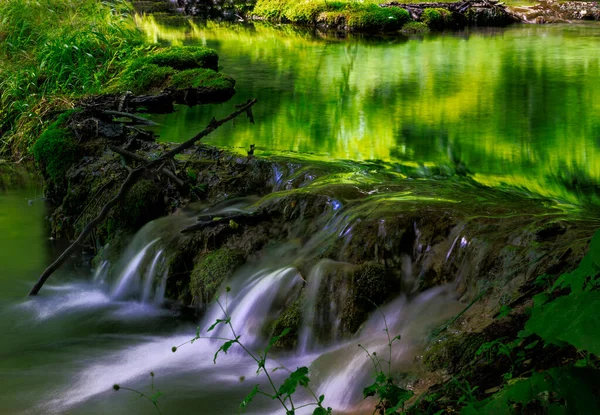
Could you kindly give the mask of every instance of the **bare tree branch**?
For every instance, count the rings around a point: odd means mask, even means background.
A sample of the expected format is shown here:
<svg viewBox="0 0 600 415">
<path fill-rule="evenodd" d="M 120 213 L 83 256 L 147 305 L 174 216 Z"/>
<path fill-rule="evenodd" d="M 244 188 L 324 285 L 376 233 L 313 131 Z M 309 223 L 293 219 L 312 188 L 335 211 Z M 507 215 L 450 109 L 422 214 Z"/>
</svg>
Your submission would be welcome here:
<svg viewBox="0 0 600 415">
<path fill-rule="evenodd" d="M 127 195 L 129 191 L 139 179 L 144 171 L 159 166 L 166 161 L 170 160 L 176 155 L 195 145 L 195 143 L 215 130 L 225 123 L 234 119 L 241 114 L 245 113 L 258 101 L 255 99 L 251 99 L 237 108 L 233 113 L 220 120 L 213 119 L 206 128 L 190 139 L 162 155 L 158 158 L 153 160 L 139 160 L 146 163 L 134 169 L 130 170 L 128 175 L 122 184 L 116 196 L 111 199 L 102 209 L 98 216 L 88 223 L 76 240 L 45 270 L 29 293 L 30 296 L 37 295 L 44 284 L 47 280 L 65 261 L 75 249 L 94 229 L 99 224 L 106 218 L 112 208 L 123 200 Z M 133 160 L 137 157 L 144 158 L 127 151 L 128 156 L 134 155 Z M 126 150 L 119 149 L 124 153 Z"/>
</svg>

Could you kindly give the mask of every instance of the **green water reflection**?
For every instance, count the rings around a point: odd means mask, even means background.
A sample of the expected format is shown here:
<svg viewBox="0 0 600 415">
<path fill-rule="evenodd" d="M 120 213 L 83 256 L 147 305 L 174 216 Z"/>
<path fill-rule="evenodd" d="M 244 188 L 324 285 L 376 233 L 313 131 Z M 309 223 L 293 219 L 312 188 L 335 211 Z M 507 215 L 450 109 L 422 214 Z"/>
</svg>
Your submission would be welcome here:
<svg viewBox="0 0 600 415">
<path fill-rule="evenodd" d="M 44 269 L 47 264 L 49 254 L 46 231 L 44 225 L 45 206 L 42 197 L 42 191 L 41 184 L 37 183 L 24 186 L 17 190 L 0 191 L 0 290 L 2 294 L 0 300 L 0 305 L 7 299 L 23 298 L 27 293 L 32 280 Z"/>
<path fill-rule="evenodd" d="M 201 25 L 184 21 L 179 25 L 144 18 L 139 25 L 156 40 L 182 44 L 204 44 L 218 50 L 223 70 L 238 80 L 235 103 L 254 97 L 260 100 L 255 108 L 256 126 L 241 122 L 221 129 L 206 141 L 213 144 L 246 149 L 255 142 L 258 154 L 292 151 L 324 159 L 381 160 L 426 168 L 433 165 L 459 166 L 480 183 L 493 186 L 507 184 L 572 203 L 598 203 L 600 192 L 600 73 L 600 24 L 539 26 L 519 25 L 503 29 L 454 34 L 432 35 L 422 39 L 340 40 L 324 39 L 309 33 L 260 24 L 247 26 Z M 181 141 L 201 129 L 212 117 L 228 114 L 233 106 L 232 102 L 216 107 L 182 108 L 174 114 L 157 118 L 162 124 L 159 132 L 164 141 Z"/>
</svg>

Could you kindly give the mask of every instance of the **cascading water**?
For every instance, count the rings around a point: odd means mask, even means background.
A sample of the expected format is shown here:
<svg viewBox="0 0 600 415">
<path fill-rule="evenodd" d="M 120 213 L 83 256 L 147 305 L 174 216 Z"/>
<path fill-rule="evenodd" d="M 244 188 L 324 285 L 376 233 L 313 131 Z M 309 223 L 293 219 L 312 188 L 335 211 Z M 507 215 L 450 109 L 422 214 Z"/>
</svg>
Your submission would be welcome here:
<svg viewBox="0 0 600 415">
<path fill-rule="evenodd" d="M 341 413 L 372 413 L 373 402 L 363 401 L 361 392 L 374 372 L 372 364 L 363 348 L 389 358 L 392 371 L 414 373 L 419 370 L 413 361 L 422 349 L 433 326 L 456 314 L 463 307 L 457 300 L 457 285 L 467 281 L 484 250 L 475 250 L 468 223 L 457 219 L 442 238 L 432 239 L 432 232 L 419 224 L 408 214 L 419 206 L 414 202 L 419 195 L 410 191 L 380 188 L 368 191 L 352 186 L 349 199 L 326 196 L 315 201 L 321 211 L 316 214 L 306 202 L 289 202 L 294 190 L 285 190 L 280 198 L 275 194 L 260 200 L 248 198 L 229 201 L 184 217 L 169 217 L 150 223 L 136 234 L 121 259 L 113 266 L 102 262 L 94 276 L 95 291 L 101 298 L 94 310 L 120 307 L 119 313 L 112 312 L 107 319 L 122 318 L 136 324 L 143 319 L 162 318 L 171 311 L 160 313 L 166 288 L 173 286 L 169 260 L 180 238 L 188 238 L 181 230 L 200 221 L 205 222 L 234 215 L 248 215 L 283 203 L 289 225 L 287 237 L 279 243 L 266 245 L 227 278 L 217 292 L 219 300 L 207 306 L 197 324 L 187 323 L 160 336 L 131 337 L 128 346 L 85 367 L 72 385 L 61 393 L 65 398 L 50 403 L 44 410 L 59 413 L 104 395 L 112 383 L 139 385 L 150 370 L 181 386 L 182 378 L 192 393 L 219 385 L 220 391 L 240 390 L 240 400 L 248 391 L 248 383 L 239 383 L 240 377 L 259 383 L 265 380 L 256 373 L 255 363 L 236 344 L 220 355 L 216 366 L 211 363 L 215 352 L 228 339 L 237 338 L 252 351 L 260 351 L 281 326 L 276 325 L 293 303 L 302 304 L 298 312 L 285 320 L 297 325 L 293 351 L 271 351 L 270 368 L 310 366 L 311 384 L 315 391 L 326 396 L 326 404 Z M 422 288 L 432 271 L 444 267 L 454 270 L 454 276 L 427 289 Z M 371 291 L 382 306 L 379 311 L 360 298 Z M 258 403 L 258 413 L 280 413 L 271 402 Z M 205 255 L 203 248 L 207 242 L 201 235 L 193 255 Z M 222 231 L 239 236 L 240 229 L 223 224 Z M 401 337 L 389 352 L 387 335 Z M 357 252 L 371 255 L 371 259 L 354 261 Z M 208 327 L 228 316 L 232 325 L 221 322 L 208 332 Z M 195 380 L 198 373 L 210 373 L 210 380 Z M 378 293 L 378 286 L 383 284 L 392 292 Z M 189 345 L 197 329 L 202 338 Z M 218 231 L 208 231 L 208 238 L 220 237 Z M 286 375 L 279 370 L 275 376 L 280 383 Z M 394 263 L 393 273 L 385 266 L 390 260 Z M 363 323 L 351 324 L 357 314 Z M 183 344 L 174 355 L 170 349 Z M 307 402 L 301 393 L 297 402 Z M 369 238 L 370 246 L 359 238 Z M 103 293 L 109 285 L 110 297 Z"/>
</svg>

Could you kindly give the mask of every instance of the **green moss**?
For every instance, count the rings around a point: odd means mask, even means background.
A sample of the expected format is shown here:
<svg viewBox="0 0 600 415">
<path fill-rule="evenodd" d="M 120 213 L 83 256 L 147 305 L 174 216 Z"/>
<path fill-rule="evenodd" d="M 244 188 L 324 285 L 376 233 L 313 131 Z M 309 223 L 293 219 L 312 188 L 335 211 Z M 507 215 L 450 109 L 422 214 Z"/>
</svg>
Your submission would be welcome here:
<svg viewBox="0 0 600 415">
<path fill-rule="evenodd" d="M 429 28 L 434 29 L 442 29 L 451 25 L 453 21 L 452 13 L 446 9 L 442 8 L 426 8 L 421 16 L 421 21 L 426 24 Z"/>
<path fill-rule="evenodd" d="M 436 342 L 426 350 L 423 357 L 423 361 L 427 368 L 432 371 L 444 369 L 449 373 L 456 373 L 471 362 L 480 346 L 486 341 L 484 335 L 477 333 L 467 333 L 460 335 L 450 334 Z"/>
<path fill-rule="evenodd" d="M 218 59 L 216 54 L 213 50 L 199 47 L 171 47 L 148 57 L 138 58 L 130 63 L 113 86 L 109 87 L 109 92 L 122 92 L 126 90 L 131 91 L 136 94 L 158 92 L 170 87 L 177 89 L 205 88 L 215 92 L 231 91 L 236 82 L 229 76 L 216 73 Z"/>
<path fill-rule="evenodd" d="M 324 24 L 332 26 L 343 26 L 350 30 L 377 31 L 386 31 L 399 29 L 410 20 L 409 14 L 406 10 L 399 7 L 381 7 L 375 3 L 367 3 L 351 1 L 336 1 L 314 0 L 300 2 L 291 0 L 259 0 L 253 10 L 253 14 L 270 20 L 287 21 L 298 24 L 309 25 Z"/>
<path fill-rule="evenodd" d="M 193 296 L 200 299 L 205 302 L 211 301 L 217 293 L 218 288 L 222 285 L 225 280 L 233 274 L 234 270 L 245 262 L 244 256 L 241 252 L 225 248 L 222 248 L 203 256 L 197 261 L 191 274 L 190 283 L 190 290 Z"/>
<path fill-rule="evenodd" d="M 410 20 L 409 13 L 404 9 L 397 7 L 391 7 L 383 8 L 373 4 L 371 5 L 357 6 L 353 6 L 350 10 L 346 19 L 348 28 L 352 30 L 381 30 L 386 31 L 399 29 Z"/>
<path fill-rule="evenodd" d="M 146 58 L 148 63 L 157 65 L 163 67 L 169 67 L 178 70 L 183 70 L 199 68 L 207 68 L 218 72 L 218 56 L 215 50 L 197 46 L 183 46 L 179 47 L 171 47 L 159 50 Z"/>
<path fill-rule="evenodd" d="M 161 216 L 165 213 L 165 204 L 162 189 L 155 183 L 151 180 L 146 179 L 142 179 L 131 188 L 124 201 L 120 215 L 120 219 L 124 227 L 131 229 L 136 229 L 142 226 L 148 222 Z"/>
<path fill-rule="evenodd" d="M 109 92 L 121 92 L 126 90 L 131 91 L 135 94 L 149 93 L 155 90 L 161 90 L 167 87 L 170 79 L 177 71 L 169 67 L 163 67 L 155 64 L 149 63 L 146 58 L 139 58 L 130 63 L 114 85 L 110 88 Z"/>
<path fill-rule="evenodd" d="M 296 347 L 298 340 L 299 331 L 301 326 L 303 301 L 302 296 L 290 304 L 290 306 L 284 310 L 276 321 L 272 324 L 272 334 L 273 336 L 281 334 L 285 328 L 289 328 L 290 332 L 276 343 L 274 346 L 288 349 L 292 349 Z"/>
<path fill-rule="evenodd" d="M 409 22 L 402 27 L 401 32 L 406 35 L 410 35 L 423 34 L 429 33 L 430 31 L 429 27 L 424 23 L 422 22 Z"/>
<path fill-rule="evenodd" d="M 179 72 L 173 75 L 169 85 L 177 89 L 204 88 L 216 91 L 224 91 L 231 90 L 235 85 L 235 80 L 229 76 L 220 74 L 210 69 L 190 69 Z"/>
<path fill-rule="evenodd" d="M 33 152 L 35 159 L 40 165 L 42 169 L 51 180 L 57 181 L 64 177 L 67 170 L 74 163 L 76 156 L 76 146 L 71 131 L 66 127 L 67 123 L 74 111 L 67 111 L 61 115 L 58 119 L 45 130 L 33 146 Z"/>
<path fill-rule="evenodd" d="M 347 297 L 344 303 L 341 320 L 343 329 L 345 333 L 355 333 L 366 319 L 371 311 L 375 310 L 375 305 L 381 305 L 392 296 L 396 294 L 392 286 L 392 281 L 385 269 L 382 265 L 376 264 L 363 264 L 354 271 L 352 277 L 353 283 L 351 293 Z"/>
</svg>

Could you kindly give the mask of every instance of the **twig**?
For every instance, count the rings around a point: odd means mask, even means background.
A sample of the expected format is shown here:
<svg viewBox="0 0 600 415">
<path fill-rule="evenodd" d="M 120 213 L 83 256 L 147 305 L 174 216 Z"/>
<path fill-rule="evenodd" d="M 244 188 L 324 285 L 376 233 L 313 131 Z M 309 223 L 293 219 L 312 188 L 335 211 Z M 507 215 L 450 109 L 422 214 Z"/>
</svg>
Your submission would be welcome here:
<svg viewBox="0 0 600 415">
<path fill-rule="evenodd" d="M 198 141 L 212 132 L 225 123 L 248 111 L 257 101 L 256 99 L 249 100 L 241 107 L 226 117 L 218 121 L 213 119 L 205 129 L 190 139 L 156 159 L 149 161 L 144 165 L 130 171 L 124 182 L 122 184 L 116 196 L 105 205 L 98 216 L 88 223 L 76 240 L 45 270 L 29 293 L 30 296 L 37 295 L 39 291 L 50 276 L 61 266 L 74 250 L 76 246 L 80 244 L 98 224 L 104 220 L 112 208 L 120 202 L 127 194 L 131 188 L 137 181 L 143 172 L 158 165 L 191 147 Z"/>
<path fill-rule="evenodd" d="M 30 296 L 37 295 L 39 291 L 46 281 L 64 262 L 74 250 L 77 245 L 81 243 L 94 228 L 105 219 L 111 209 L 125 197 L 130 188 L 134 185 L 141 174 L 145 170 L 144 166 L 139 168 L 132 170 L 122 184 L 117 195 L 108 202 L 103 208 L 99 215 L 86 225 L 84 229 L 78 237 L 44 272 L 40 277 L 38 281 L 31 290 L 29 294 Z"/>
<path fill-rule="evenodd" d="M 134 121 L 136 121 L 141 125 L 145 125 L 152 126 L 157 125 L 157 123 L 151 120 L 132 114 L 125 112 L 110 110 L 103 110 L 102 112 L 105 114 L 120 117 L 125 117 L 129 118 Z"/>
<path fill-rule="evenodd" d="M 111 145 L 107 147 L 112 151 L 125 157 L 139 162 L 146 163 L 150 161 L 144 157 L 124 149 Z M 179 178 L 170 170 L 164 167 L 159 170 L 175 182 L 177 186 L 181 188 L 185 187 L 185 183 Z"/>
</svg>

